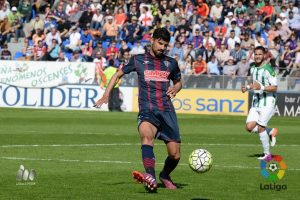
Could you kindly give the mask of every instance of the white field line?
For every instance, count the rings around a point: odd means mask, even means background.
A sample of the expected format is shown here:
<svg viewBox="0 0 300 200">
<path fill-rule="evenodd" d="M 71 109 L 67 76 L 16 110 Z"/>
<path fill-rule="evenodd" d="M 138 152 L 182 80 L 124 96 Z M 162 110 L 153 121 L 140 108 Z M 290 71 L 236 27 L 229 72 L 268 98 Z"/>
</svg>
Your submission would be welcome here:
<svg viewBox="0 0 300 200">
<path fill-rule="evenodd" d="M 139 143 L 105 143 L 101 144 L 20 144 L 4 145 L 0 145 L 0 148 L 6 148 L 25 147 L 88 147 L 107 146 L 137 146 L 142 145 Z M 210 143 L 183 143 L 180 145 L 187 146 L 225 146 L 244 147 L 255 147 L 262 146 L 259 144 L 230 144 Z M 298 144 L 281 144 L 275 146 L 282 147 L 300 147 L 300 145 Z M 166 144 L 159 143 L 157 144 L 154 145 L 156 146 L 163 146 Z"/>
<path fill-rule="evenodd" d="M 81 160 L 59 159 L 41 158 L 34 158 L 16 157 L 0 157 L 0 159 L 7 160 L 14 160 L 33 161 L 45 161 L 64 162 L 70 162 L 89 163 L 101 163 L 120 164 L 139 164 L 138 162 L 122 161 L 118 161 L 100 160 Z M 213 165 L 214 168 L 219 168 L 238 169 L 259 169 L 259 167 L 243 166 L 239 166 L 237 165 L 233 166 L 217 165 Z M 289 168 L 286 170 L 291 171 L 300 171 L 300 169 L 296 168 Z M 181 166 L 187 166 L 187 164 L 178 164 Z M 155 163 L 159 165 L 164 165 L 164 163 Z"/>
</svg>

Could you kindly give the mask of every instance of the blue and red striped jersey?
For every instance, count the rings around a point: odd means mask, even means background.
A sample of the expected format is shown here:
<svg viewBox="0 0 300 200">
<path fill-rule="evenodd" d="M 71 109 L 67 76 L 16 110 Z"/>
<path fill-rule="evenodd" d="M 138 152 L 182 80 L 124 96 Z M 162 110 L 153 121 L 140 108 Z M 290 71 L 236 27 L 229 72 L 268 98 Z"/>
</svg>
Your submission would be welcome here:
<svg viewBox="0 0 300 200">
<path fill-rule="evenodd" d="M 178 64 L 176 60 L 170 57 L 166 56 L 159 58 L 152 56 L 149 52 L 144 54 L 139 54 L 131 57 L 129 61 L 121 70 L 126 74 L 136 70 L 138 76 L 138 80 L 139 98 L 138 97 L 139 105 L 139 111 L 152 111 L 156 110 L 163 111 L 174 111 L 174 108 L 170 98 L 165 94 L 170 86 L 170 80 L 181 80 L 181 73 Z"/>
</svg>

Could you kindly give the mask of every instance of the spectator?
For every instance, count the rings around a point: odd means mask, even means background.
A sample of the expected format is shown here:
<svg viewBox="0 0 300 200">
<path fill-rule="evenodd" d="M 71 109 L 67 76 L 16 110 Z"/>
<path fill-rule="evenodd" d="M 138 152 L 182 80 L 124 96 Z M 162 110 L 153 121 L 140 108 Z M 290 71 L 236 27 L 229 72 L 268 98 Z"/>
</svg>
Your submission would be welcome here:
<svg viewBox="0 0 300 200">
<path fill-rule="evenodd" d="M 247 60 L 247 58 L 245 54 L 241 59 L 242 60 L 238 62 L 237 65 L 235 74 L 237 74 L 237 76 L 234 80 L 233 78 L 232 86 L 234 90 L 235 89 L 238 81 L 240 81 L 242 85 L 246 85 L 246 82 L 250 66 L 250 64 Z"/>
<path fill-rule="evenodd" d="M 47 49 L 46 60 L 49 61 L 56 61 L 58 58 L 59 54 L 61 51 L 61 49 L 59 45 L 57 40 L 56 39 L 52 39 L 52 42 L 50 46 L 49 45 Z"/>
<path fill-rule="evenodd" d="M 208 48 L 209 44 L 210 45 L 214 48 L 216 43 L 215 42 L 214 38 L 211 37 L 209 32 L 207 30 L 205 33 L 204 31 L 203 46 L 206 48 Z"/>
<path fill-rule="evenodd" d="M 180 67 L 181 71 L 183 75 L 191 75 L 193 72 L 192 68 L 193 60 L 191 56 L 189 55 L 188 55 L 181 66 Z"/>
<path fill-rule="evenodd" d="M 184 52 L 181 44 L 178 40 L 177 42 L 176 40 L 175 45 L 171 50 L 169 56 L 174 57 L 176 55 L 178 55 L 179 60 L 182 61 L 184 60 Z"/>
<path fill-rule="evenodd" d="M 235 77 L 236 69 L 236 65 L 234 64 L 234 60 L 232 56 L 230 56 L 227 62 L 223 67 L 223 73 L 224 77 L 223 81 L 225 82 L 221 82 L 221 88 L 225 88 L 226 89 L 228 85 L 229 79 L 234 80 L 236 76 Z"/>
<path fill-rule="evenodd" d="M 18 6 L 18 10 L 23 17 L 21 18 L 23 18 L 23 22 L 29 22 L 31 18 L 32 14 L 32 4 L 30 0 L 20 0 Z"/>
<path fill-rule="evenodd" d="M 113 52 L 114 54 L 114 59 L 118 57 L 119 54 L 119 50 L 116 46 L 116 41 L 112 41 L 110 47 L 109 46 L 106 50 L 106 58 L 108 58 Z"/>
<path fill-rule="evenodd" d="M 273 15 L 275 10 L 273 6 L 270 4 L 270 0 L 264 0 L 265 4 L 264 6 L 259 9 L 257 10 L 259 10 L 259 14 L 263 15 L 264 16 L 262 20 L 265 24 L 270 24 L 270 23 L 272 20 Z"/>
<path fill-rule="evenodd" d="M 208 77 L 211 82 L 211 87 L 215 89 L 216 83 L 219 79 L 220 72 L 219 69 L 218 62 L 215 55 L 214 54 L 211 58 L 211 59 L 207 64 L 207 73 Z"/>
<path fill-rule="evenodd" d="M 77 26 L 73 26 L 70 30 L 68 34 L 67 35 L 69 39 L 69 45 L 68 43 L 65 47 L 68 52 L 79 51 L 81 46 L 81 35 L 78 30 L 78 27 Z"/>
<path fill-rule="evenodd" d="M 130 55 L 134 55 L 141 54 L 145 53 L 145 50 L 141 43 L 141 41 L 137 41 L 136 46 L 135 44 L 130 52 Z"/>
<path fill-rule="evenodd" d="M 69 62 L 69 61 L 68 57 L 66 57 L 64 52 L 60 52 L 57 60 L 55 61 L 60 62 Z"/>
<path fill-rule="evenodd" d="M 228 47 L 229 51 L 230 50 L 234 49 L 236 43 L 241 43 L 241 42 L 240 38 L 235 35 L 235 31 L 233 30 L 231 30 L 230 33 L 230 35 L 227 41 Z"/>
<path fill-rule="evenodd" d="M 173 36 L 175 32 L 175 30 L 176 30 L 174 26 L 172 25 L 171 24 L 169 20 L 166 20 L 166 24 L 164 28 L 165 28 L 169 31 L 171 36 Z"/>
<path fill-rule="evenodd" d="M 202 18 L 197 14 L 197 10 L 195 7 L 193 10 L 193 15 L 191 15 L 188 19 L 188 24 L 192 25 L 190 26 L 195 26 L 196 24 L 200 24 L 198 23 L 199 21 L 198 20 Z M 199 26 L 198 29 L 200 28 Z"/>
<path fill-rule="evenodd" d="M 189 77 L 186 83 L 188 87 L 194 87 L 198 88 L 201 87 L 205 87 L 207 79 L 206 80 L 205 76 L 199 76 L 205 74 L 206 74 L 207 70 L 207 64 L 203 59 L 202 55 L 199 55 L 197 58 L 197 60 L 193 62 L 192 69 L 192 73 L 193 75 Z"/>
<path fill-rule="evenodd" d="M 121 30 L 125 23 L 127 19 L 127 15 L 124 12 L 124 11 L 123 7 L 120 7 L 115 15 L 115 20 L 116 26 L 117 26 L 119 30 Z"/>
<path fill-rule="evenodd" d="M 209 8 L 207 4 L 202 2 L 204 1 L 202 0 L 198 0 L 198 2 L 197 11 L 200 16 L 205 19 L 208 17 L 209 13 Z"/>
<path fill-rule="evenodd" d="M 43 41 L 41 40 L 40 39 L 37 43 L 37 45 L 34 45 L 33 52 L 33 57 L 34 61 L 40 61 L 44 59 L 47 52 L 47 48 L 43 45 Z"/>
<path fill-rule="evenodd" d="M 127 52 L 129 53 L 131 50 L 130 46 L 129 48 L 125 40 L 122 40 L 121 42 L 121 46 L 119 50 L 120 54 L 119 52 L 119 58 L 122 59 L 123 59 L 124 53 Z"/>
<path fill-rule="evenodd" d="M 82 56 L 83 60 L 89 62 L 93 61 L 92 56 L 91 58 L 93 51 L 93 49 L 90 43 L 86 42 L 81 48 Z"/>
<path fill-rule="evenodd" d="M 249 33 L 245 33 L 244 38 L 241 43 L 241 46 L 243 50 L 248 51 L 250 50 L 250 46 L 253 44 L 254 46 L 255 42 L 250 36 Z"/>
<path fill-rule="evenodd" d="M 22 52 L 24 56 L 18 59 L 19 60 L 32 60 L 33 56 L 33 47 L 34 49 L 32 42 L 31 44 L 28 38 L 24 38 L 24 40 Z"/>
<path fill-rule="evenodd" d="M 16 6 L 12 7 L 11 11 L 8 15 L 8 19 L 10 23 L 12 23 L 17 19 L 21 19 L 21 15 L 18 11 L 16 7 L 14 7 Z"/>
<path fill-rule="evenodd" d="M 222 17 L 222 13 L 223 7 L 221 3 L 221 0 L 216 0 L 215 3 L 216 4 L 212 6 L 210 12 L 210 17 L 212 20 L 212 21 L 216 22 L 221 21 Z"/>
<path fill-rule="evenodd" d="M 225 44 L 221 44 L 221 46 L 219 50 L 217 50 L 216 55 L 215 53 L 219 66 L 222 67 L 223 67 L 229 58 L 230 56 L 230 52 L 227 48 L 226 50 L 226 46 Z"/>
<path fill-rule="evenodd" d="M 246 55 L 246 53 L 242 48 L 241 50 L 241 46 L 240 43 L 236 43 L 235 46 L 235 48 L 230 51 L 230 56 L 232 56 L 234 60 L 235 63 L 239 62 L 242 58 L 243 57 L 247 56 Z"/>
<path fill-rule="evenodd" d="M 81 28 L 86 29 L 90 28 L 93 17 L 92 7 L 91 9 L 91 7 L 88 7 L 88 9 L 82 13 L 82 14 L 79 19 L 79 23 L 78 21 L 79 25 L 77 25 Z"/>
<path fill-rule="evenodd" d="M 247 13 L 249 17 L 250 18 L 252 18 L 255 14 L 256 16 L 257 11 L 255 10 L 257 10 L 255 6 L 255 0 L 250 0 L 249 3 L 249 5 L 247 9 Z"/>
<path fill-rule="evenodd" d="M 150 9 L 146 6 L 144 6 L 143 8 L 142 6 L 141 16 L 140 14 L 139 20 L 140 24 L 145 28 L 148 28 L 153 25 L 152 24 L 154 18 L 149 10 Z"/>
<path fill-rule="evenodd" d="M 231 25 L 232 21 L 235 21 L 235 17 L 234 19 L 233 14 L 234 13 L 230 12 L 227 14 L 227 16 L 224 21 L 224 25 L 228 28 L 232 26 Z"/>
<path fill-rule="evenodd" d="M 103 18 L 103 14 L 102 14 L 100 9 L 97 8 L 95 13 L 93 15 L 91 25 L 91 29 L 97 30 L 101 30 L 100 29 L 102 25 Z"/>
<path fill-rule="evenodd" d="M 204 59 L 206 63 L 210 62 L 215 53 L 215 49 L 213 48 L 212 44 L 209 43 L 205 51 L 204 52 L 203 59 Z"/>
<path fill-rule="evenodd" d="M 113 23 L 113 18 L 112 16 L 108 16 L 107 19 L 108 21 L 104 24 L 103 28 L 103 32 L 102 36 L 103 35 L 102 39 L 105 40 L 110 40 L 108 41 L 117 40 L 118 36 L 118 28 L 115 23 L 114 21 Z"/>
<path fill-rule="evenodd" d="M 98 10 L 100 14 L 102 10 L 102 6 L 99 1 L 100 0 L 92 0 L 92 4 L 91 2 L 90 7 L 93 13 L 96 13 Z"/>
<path fill-rule="evenodd" d="M 9 7 L 9 6 L 10 5 L 6 4 L 1 7 L 3 8 L 0 8 L 0 20 L 1 22 L 6 15 L 7 18 L 10 12 Z"/>
<path fill-rule="evenodd" d="M 284 26 L 288 26 L 288 20 L 286 14 L 282 12 L 282 14 L 281 12 L 275 23 L 281 23 L 283 27 Z"/>
<path fill-rule="evenodd" d="M 283 42 L 286 42 L 290 36 L 292 32 L 291 31 L 287 26 L 283 26 L 281 22 L 277 22 L 279 23 L 276 23 L 277 33 L 278 36 L 280 36 Z"/>
<path fill-rule="evenodd" d="M 161 21 L 163 25 L 166 25 L 167 21 L 169 21 L 170 26 L 174 26 L 175 25 L 175 21 L 174 14 L 175 13 L 171 12 L 171 8 L 169 7 L 168 7 L 165 12 L 166 13 L 162 16 L 162 20 Z"/>
<path fill-rule="evenodd" d="M 93 58 L 96 57 L 96 53 L 101 52 L 99 53 L 103 56 L 101 57 L 105 57 L 105 49 L 103 49 L 102 44 L 101 40 L 100 42 L 99 40 L 97 43 L 97 46 L 94 48 L 92 56 Z"/>
<path fill-rule="evenodd" d="M 78 50 L 74 50 L 76 51 L 73 51 L 72 56 L 70 60 L 70 62 L 83 62 L 83 57 L 82 59 L 80 52 Z"/>
<path fill-rule="evenodd" d="M 47 46 L 51 46 L 52 44 L 53 39 L 54 39 L 59 43 L 57 44 L 61 44 L 62 41 L 59 33 L 56 28 L 52 27 L 54 28 L 51 28 L 51 32 L 47 33 L 45 40 Z"/>
<path fill-rule="evenodd" d="M 8 17 L 4 17 L 3 21 L 0 25 L 0 43 L 1 47 L 9 38 L 9 35 L 13 32 L 11 24 L 8 20 Z"/>
<path fill-rule="evenodd" d="M 235 36 L 239 37 L 241 33 L 241 31 L 239 27 L 237 26 L 237 22 L 238 21 L 235 20 L 231 21 L 231 25 L 232 26 L 228 27 L 226 36 L 229 37 L 230 37 L 230 34 L 233 29 L 235 33 Z"/>
<path fill-rule="evenodd" d="M 1 60 L 10 60 L 12 59 L 11 55 L 12 57 L 10 50 L 9 52 L 7 44 L 4 44 L 2 47 L 1 56 Z"/>
<path fill-rule="evenodd" d="M 81 33 L 80 40 L 82 44 L 89 43 L 89 46 L 92 47 L 93 43 L 93 38 L 88 29 L 87 28 L 83 28 Z"/>
<path fill-rule="evenodd" d="M 40 40 L 42 43 L 43 43 L 45 39 L 45 36 L 41 29 L 37 28 L 39 29 L 36 29 L 36 33 L 32 36 L 32 40 L 35 46 L 37 46 Z"/>
<path fill-rule="evenodd" d="M 283 73 L 282 77 L 285 77 L 290 74 L 291 70 L 292 70 L 293 62 L 293 55 L 291 49 L 290 51 L 290 46 L 289 42 L 288 42 L 284 44 L 284 49 L 280 57 L 279 66 L 279 72 L 280 74 L 283 70 L 284 71 L 284 75 Z"/>
</svg>

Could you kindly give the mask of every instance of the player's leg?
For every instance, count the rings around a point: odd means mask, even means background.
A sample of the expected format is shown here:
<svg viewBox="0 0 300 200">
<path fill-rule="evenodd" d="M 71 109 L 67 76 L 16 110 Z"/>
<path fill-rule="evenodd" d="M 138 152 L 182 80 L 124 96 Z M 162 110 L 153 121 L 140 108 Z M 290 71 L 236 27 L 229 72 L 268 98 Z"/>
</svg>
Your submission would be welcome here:
<svg viewBox="0 0 300 200">
<path fill-rule="evenodd" d="M 258 130 L 262 144 L 264 152 L 264 156 L 258 158 L 261 159 L 271 159 L 270 146 L 269 142 L 270 140 L 269 135 L 266 130 L 267 125 L 272 116 L 274 112 L 274 108 L 265 107 L 261 107 L 263 108 L 260 108 L 260 113 L 258 121 L 257 120 L 258 126 Z"/>
<path fill-rule="evenodd" d="M 157 182 L 155 176 L 155 156 L 153 150 L 154 141 L 156 132 L 157 132 L 157 128 L 154 125 L 147 121 L 141 121 L 139 125 L 139 130 L 141 142 L 142 146 L 141 145 L 142 155 L 142 159 L 145 170 L 145 174 L 135 171 L 133 172 L 133 176 L 135 180 L 139 182 L 144 183 L 145 187 L 148 191 L 155 192 L 157 188 Z"/>
<path fill-rule="evenodd" d="M 180 158 L 180 143 L 172 141 L 170 142 L 166 142 L 167 149 L 168 153 L 168 157 L 166 158 L 164 167 L 159 176 L 161 181 L 165 186 L 166 188 L 171 189 L 175 189 L 177 188 L 175 184 L 173 182 L 170 177 L 170 173 L 176 168 L 179 162 Z"/>
<path fill-rule="evenodd" d="M 252 107 L 249 111 L 249 113 L 246 121 L 246 125 L 245 127 L 248 132 L 251 133 L 257 134 L 258 132 L 257 119 L 258 121 L 259 115 L 257 111 L 257 108 Z"/>
</svg>

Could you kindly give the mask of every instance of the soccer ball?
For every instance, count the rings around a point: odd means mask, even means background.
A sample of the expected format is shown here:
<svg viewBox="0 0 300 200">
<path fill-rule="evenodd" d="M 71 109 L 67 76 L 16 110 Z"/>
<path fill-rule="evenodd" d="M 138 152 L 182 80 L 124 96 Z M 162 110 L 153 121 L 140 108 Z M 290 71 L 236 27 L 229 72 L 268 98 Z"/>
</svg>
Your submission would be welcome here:
<svg viewBox="0 0 300 200">
<path fill-rule="evenodd" d="M 207 172 L 211 168 L 212 164 L 213 161 L 212 156 L 207 150 L 203 149 L 196 149 L 190 154 L 189 159 L 189 165 L 192 170 L 196 172 L 201 173 Z"/>
<path fill-rule="evenodd" d="M 275 172 L 278 168 L 277 169 L 277 164 L 275 163 L 271 163 L 269 166 L 269 170 L 273 172 Z"/>
</svg>

